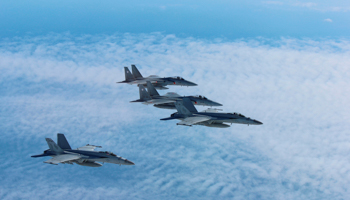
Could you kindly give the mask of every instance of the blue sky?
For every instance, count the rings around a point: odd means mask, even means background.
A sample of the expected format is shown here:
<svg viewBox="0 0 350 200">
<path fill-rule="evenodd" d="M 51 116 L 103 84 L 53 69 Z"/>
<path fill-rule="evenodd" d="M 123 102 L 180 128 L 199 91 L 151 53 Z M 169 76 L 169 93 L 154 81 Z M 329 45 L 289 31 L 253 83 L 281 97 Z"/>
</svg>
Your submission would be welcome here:
<svg viewBox="0 0 350 200">
<path fill-rule="evenodd" d="M 0 36 L 4 37 L 42 35 L 52 32 L 58 33 L 67 32 L 74 34 L 112 34 L 116 32 L 123 33 L 127 32 L 136 33 L 162 32 L 166 34 L 176 34 L 183 37 L 220 38 L 235 39 L 240 38 L 289 36 L 294 37 L 348 37 L 350 32 L 349 23 L 349 17 L 350 4 L 346 1 L 321 1 L 311 2 L 283 0 L 279 1 L 259 1 L 253 0 L 241 1 L 151 1 L 146 3 L 142 1 L 106 1 L 98 2 L 89 0 L 85 1 L 29 1 L 16 0 L 0 2 Z M 329 18 L 332 22 L 324 21 Z"/>
<path fill-rule="evenodd" d="M 350 182 L 349 165 L 349 83 L 350 45 L 346 23 L 349 13 L 349 4 L 341 1 L 332 2 L 250 1 L 244 3 L 233 3 L 222 1 L 217 3 L 179 2 L 162 3 L 154 1 L 147 4 L 140 1 L 129 3 L 106 1 L 101 4 L 63 1 L 59 3 L 43 1 L 32 3 L 21 1 L 1 2 L 0 55 L 0 148 L 3 153 L 0 164 L 0 199 L 72 198 L 77 199 L 283 199 L 348 199 Z M 180 76 L 197 83 L 197 87 L 173 87 L 159 93 L 176 92 L 182 95 L 200 94 L 225 105 L 221 108 L 226 112 L 238 112 L 263 122 L 262 126 L 233 125 L 225 130 L 198 126 L 190 127 L 176 126 L 176 121 L 159 121 L 173 112 L 139 104 L 128 103 L 138 97 L 138 87 L 114 83 L 124 79 L 123 67 L 135 64 L 143 75 Z M 55 140 L 58 132 L 64 133 L 73 148 L 88 144 L 95 144 L 135 162 L 136 166 L 121 166 L 106 164 L 100 168 L 91 168 L 74 165 L 50 165 L 43 163 L 45 158 L 30 158 L 48 148 L 44 138 L 49 137 Z"/>
</svg>

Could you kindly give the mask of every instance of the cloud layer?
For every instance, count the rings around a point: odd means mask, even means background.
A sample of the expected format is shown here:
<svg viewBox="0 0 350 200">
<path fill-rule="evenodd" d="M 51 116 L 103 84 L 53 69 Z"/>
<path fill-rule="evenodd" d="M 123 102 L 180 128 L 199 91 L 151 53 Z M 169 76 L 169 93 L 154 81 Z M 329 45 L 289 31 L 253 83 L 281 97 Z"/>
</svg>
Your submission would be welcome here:
<svg viewBox="0 0 350 200">
<path fill-rule="evenodd" d="M 287 38 L 276 40 L 259 39 L 246 41 L 202 40 L 155 33 L 134 35 L 130 34 L 73 37 L 69 35 L 49 35 L 44 37 L 16 38 L 1 41 L 0 50 L 0 104 L 1 149 L 5 153 L 0 164 L 1 198 L 31 198 L 50 197 L 60 199 L 68 196 L 76 198 L 102 198 L 149 199 L 179 198 L 264 199 L 337 199 L 348 198 L 347 189 L 350 185 L 348 153 L 349 149 L 349 80 L 350 48 L 349 41 L 317 40 L 298 40 Z M 157 109 L 151 106 L 128 103 L 138 97 L 138 87 L 114 83 L 124 79 L 123 67 L 135 63 L 144 76 L 152 75 L 169 76 L 178 75 L 197 83 L 197 87 L 172 87 L 168 90 L 184 95 L 200 94 L 223 104 L 225 112 L 238 112 L 263 122 L 262 126 L 233 125 L 227 129 L 217 129 L 197 126 L 191 127 L 176 126 L 176 121 L 160 121 L 159 119 L 170 115 L 173 111 Z M 110 150 L 136 163 L 133 167 L 108 164 L 97 169 L 66 165 L 51 166 L 43 163 L 44 158 L 33 159 L 29 156 L 48 149 L 44 137 L 55 138 L 57 132 L 65 133 L 72 147 L 79 147 L 88 143 L 103 146 L 103 150 Z"/>
<path fill-rule="evenodd" d="M 339 0 L 331 1 L 322 1 L 322 0 L 306 2 L 296 1 L 284 0 L 280 0 L 278 1 L 262 1 L 263 4 L 272 5 L 282 6 L 293 7 L 299 7 L 324 12 L 348 12 L 350 9 L 350 5 L 348 1 Z"/>
</svg>

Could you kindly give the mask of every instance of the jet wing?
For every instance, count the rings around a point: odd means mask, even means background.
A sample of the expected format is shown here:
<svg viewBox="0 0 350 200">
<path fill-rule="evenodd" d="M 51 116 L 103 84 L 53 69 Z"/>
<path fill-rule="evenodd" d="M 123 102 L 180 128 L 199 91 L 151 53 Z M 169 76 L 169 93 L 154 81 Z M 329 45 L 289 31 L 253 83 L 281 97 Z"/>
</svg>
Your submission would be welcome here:
<svg viewBox="0 0 350 200">
<path fill-rule="evenodd" d="M 177 125 L 180 125 L 191 126 L 201 122 L 207 121 L 211 119 L 211 117 L 205 116 L 195 116 L 193 117 L 188 117 L 182 120 L 181 122 L 177 123 Z"/>
<path fill-rule="evenodd" d="M 77 148 L 78 150 L 89 151 L 94 151 L 96 147 L 97 148 L 103 148 L 100 146 L 90 145 L 88 144 L 85 146 Z"/>
<path fill-rule="evenodd" d="M 54 157 L 53 158 L 46 161 L 43 163 L 53 164 L 57 165 L 59 163 L 64 163 L 64 162 L 76 160 L 81 158 L 82 157 L 78 154 L 60 154 L 62 155 L 58 155 Z"/>
</svg>

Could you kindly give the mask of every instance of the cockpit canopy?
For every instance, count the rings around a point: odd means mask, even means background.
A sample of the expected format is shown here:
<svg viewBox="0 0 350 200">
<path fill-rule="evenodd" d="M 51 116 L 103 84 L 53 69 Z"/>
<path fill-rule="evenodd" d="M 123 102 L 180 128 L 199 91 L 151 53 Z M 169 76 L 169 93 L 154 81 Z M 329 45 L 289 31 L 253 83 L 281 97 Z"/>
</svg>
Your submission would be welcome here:
<svg viewBox="0 0 350 200">
<path fill-rule="evenodd" d="M 118 156 L 112 152 L 108 151 L 100 151 L 100 153 L 106 153 L 107 155 L 116 156 L 114 157 Z"/>
<path fill-rule="evenodd" d="M 177 76 L 175 77 L 171 77 L 174 79 L 180 80 L 184 80 L 184 78 Z"/>
<path fill-rule="evenodd" d="M 206 101 L 207 98 L 205 96 L 199 95 L 194 96 L 201 99 L 205 99 Z"/>
<path fill-rule="evenodd" d="M 245 116 L 239 113 L 238 113 L 235 112 L 231 114 L 236 115 L 243 117 L 245 117 Z"/>
</svg>

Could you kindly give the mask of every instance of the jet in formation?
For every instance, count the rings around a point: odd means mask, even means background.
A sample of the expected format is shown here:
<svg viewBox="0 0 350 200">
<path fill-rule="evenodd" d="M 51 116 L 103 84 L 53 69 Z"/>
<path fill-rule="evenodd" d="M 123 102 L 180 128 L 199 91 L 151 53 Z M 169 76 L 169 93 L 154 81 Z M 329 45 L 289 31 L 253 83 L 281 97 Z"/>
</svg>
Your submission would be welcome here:
<svg viewBox="0 0 350 200">
<path fill-rule="evenodd" d="M 65 134 L 57 133 L 57 144 L 50 138 L 46 138 L 49 148 L 48 150 L 45 150 L 43 154 L 30 156 L 33 157 L 42 157 L 49 156 L 54 157 L 44 162 L 45 163 L 58 165 L 60 163 L 67 164 L 71 164 L 75 163 L 79 165 L 91 167 L 100 167 L 103 165 L 98 162 L 106 163 L 110 163 L 122 165 L 134 165 L 134 163 L 124 158 L 118 156 L 111 152 L 105 151 L 93 151 L 97 148 L 103 148 L 100 146 L 91 145 L 87 144 L 87 145 L 73 150 L 70 146 L 64 135 Z"/>
<path fill-rule="evenodd" d="M 182 121 L 176 124 L 179 125 L 183 125 L 187 126 L 198 125 L 202 125 L 210 127 L 225 128 L 230 127 L 230 125 L 225 123 L 232 123 L 252 125 L 259 125 L 264 124 L 259 121 L 245 117 L 244 115 L 237 113 L 219 113 L 217 109 L 208 109 L 202 112 L 198 112 L 189 98 L 184 98 L 175 102 L 175 105 L 178 112 L 171 114 L 171 117 L 160 119 L 163 120 L 168 120 L 177 119 Z"/>
<path fill-rule="evenodd" d="M 158 76 L 154 75 L 149 76 L 147 77 L 143 77 L 135 65 L 131 65 L 132 69 L 132 74 L 128 68 L 129 67 L 124 67 L 125 75 L 125 80 L 117 83 L 126 83 L 131 84 L 144 85 L 146 88 L 147 82 L 146 84 L 147 81 L 151 82 L 154 86 L 155 88 L 160 89 L 168 89 L 168 88 L 164 86 L 170 85 L 187 86 L 198 86 L 195 83 L 188 81 L 181 77 L 166 77 L 162 78 Z"/>
<path fill-rule="evenodd" d="M 166 93 L 165 95 L 161 96 L 152 84 L 148 81 L 147 82 L 147 91 L 143 85 L 139 85 L 139 91 L 140 99 L 130 102 L 141 102 L 144 104 L 148 104 L 146 105 L 152 104 L 156 107 L 166 109 L 176 109 L 175 104 L 176 101 L 181 100 L 184 98 L 186 98 L 190 99 L 192 103 L 196 105 L 209 106 L 222 106 L 222 104 L 213 101 L 208 99 L 205 97 L 200 95 L 198 96 L 181 96 L 176 93 L 170 92 Z"/>
</svg>

